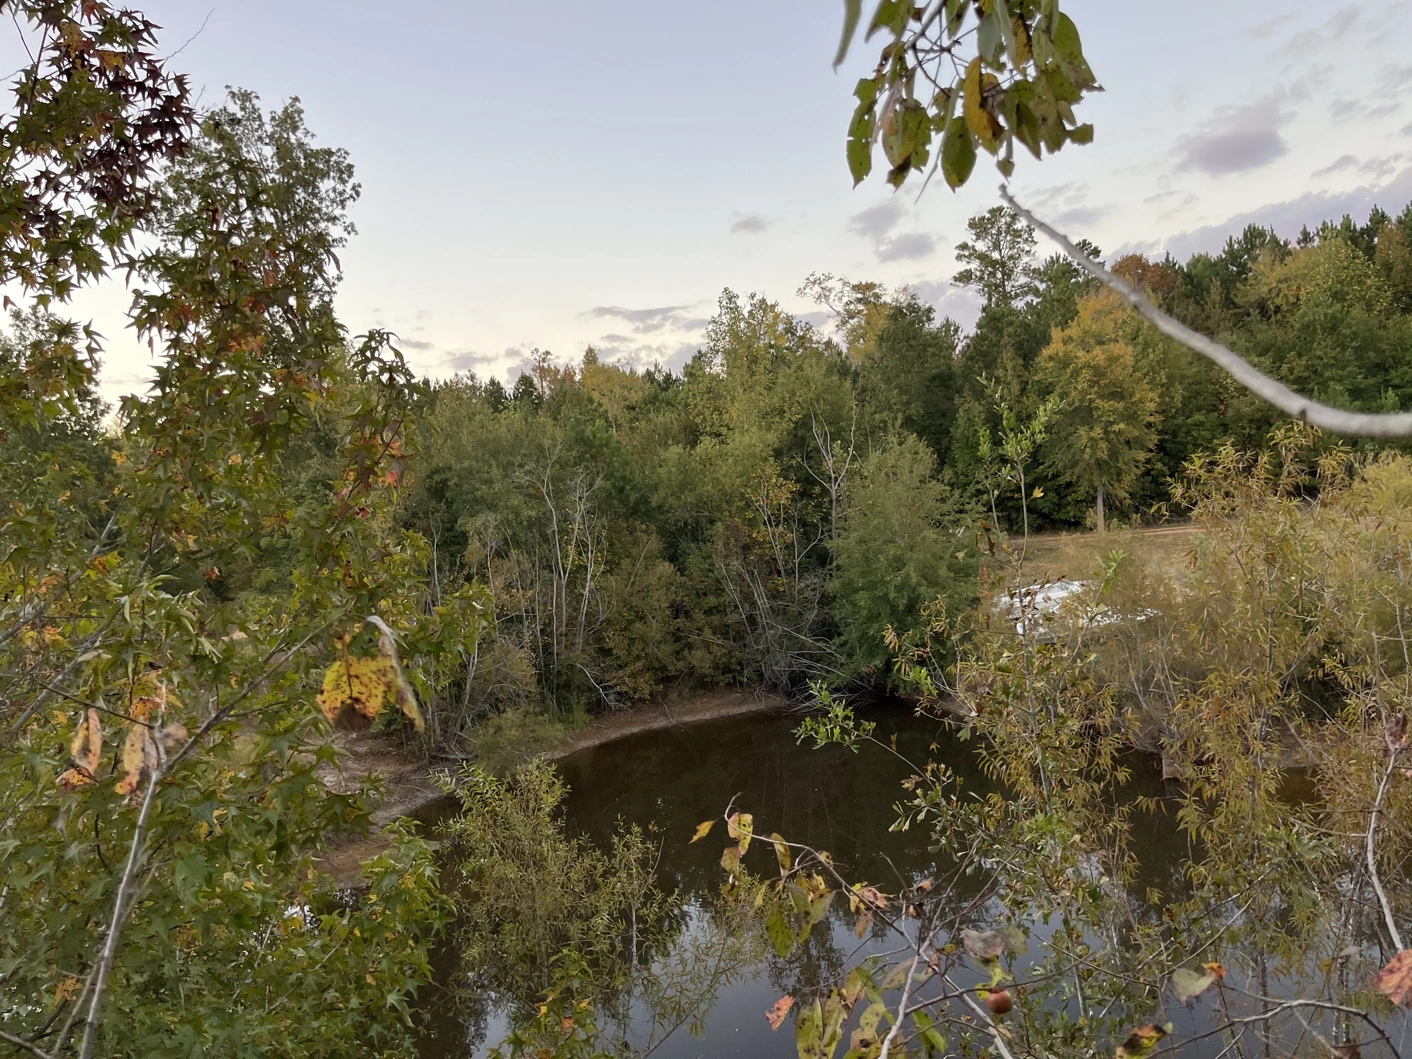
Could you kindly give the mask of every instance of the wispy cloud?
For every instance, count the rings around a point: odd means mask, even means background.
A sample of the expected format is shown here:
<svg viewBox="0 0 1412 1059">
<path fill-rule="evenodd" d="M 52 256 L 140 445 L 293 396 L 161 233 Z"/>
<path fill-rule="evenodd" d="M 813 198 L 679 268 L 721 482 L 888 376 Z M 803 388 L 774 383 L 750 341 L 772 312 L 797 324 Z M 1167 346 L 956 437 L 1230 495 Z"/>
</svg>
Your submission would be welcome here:
<svg viewBox="0 0 1412 1059">
<path fill-rule="evenodd" d="M 762 233 L 773 224 L 772 220 L 759 214 L 751 213 L 752 214 L 739 215 L 733 222 L 730 229 L 732 233 L 743 234 L 757 234 Z"/>
<path fill-rule="evenodd" d="M 666 330 L 682 330 L 699 329 L 708 321 L 704 318 L 690 316 L 687 311 L 693 306 L 685 305 L 641 309 L 632 309 L 616 306 L 598 306 L 587 311 L 584 315 L 596 319 L 618 319 L 628 323 L 635 334 L 650 334 Z"/>
<path fill-rule="evenodd" d="M 907 260 L 915 260 L 927 257 L 934 253 L 936 248 L 934 237 L 923 233 L 910 233 L 883 240 L 877 247 L 877 256 L 880 261 L 885 262 Z"/>
<path fill-rule="evenodd" d="M 408 350 L 419 351 L 428 351 L 434 348 L 434 343 L 427 341 L 405 338 L 399 336 L 396 343 L 400 347 Z"/>
<path fill-rule="evenodd" d="M 885 236 L 903 220 L 904 208 L 900 200 L 894 197 L 875 206 L 867 208 L 852 216 L 848 223 L 848 231 L 867 238 L 879 239 Z"/>
<path fill-rule="evenodd" d="M 1243 105 L 1221 107 L 1201 129 L 1179 141 L 1178 170 L 1194 170 L 1211 175 L 1224 175 L 1254 170 L 1286 154 L 1289 148 L 1278 131 L 1285 117 L 1274 100 L 1269 98 Z"/>
</svg>

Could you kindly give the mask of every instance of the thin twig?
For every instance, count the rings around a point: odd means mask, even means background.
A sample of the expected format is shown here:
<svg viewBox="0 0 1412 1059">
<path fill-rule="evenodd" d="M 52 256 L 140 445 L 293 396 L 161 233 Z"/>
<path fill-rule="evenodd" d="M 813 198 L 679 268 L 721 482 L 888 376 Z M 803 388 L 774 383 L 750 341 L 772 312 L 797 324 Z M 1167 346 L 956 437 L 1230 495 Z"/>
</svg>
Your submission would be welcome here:
<svg viewBox="0 0 1412 1059">
<path fill-rule="evenodd" d="M 115 958 L 122 923 L 129 908 L 128 893 L 140 862 L 146 835 L 147 820 L 164 772 L 160 764 L 148 779 L 148 786 L 135 827 L 127 861 L 114 902 L 113 913 L 103 949 L 95 969 L 93 997 L 89 1005 L 79 1059 L 92 1059 L 96 1047 L 103 995 L 108 975 Z"/>
<path fill-rule="evenodd" d="M 20 1037 L 11 1034 L 0 1029 L 0 1040 L 12 1045 L 39 1059 L 52 1059 L 51 1055 L 32 1043 Z"/>
<path fill-rule="evenodd" d="M 883 1042 L 879 1055 L 879 1059 L 888 1059 L 894 1041 L 901 1031 L 904 1020 L 917 966 L 921 955 L 919 950 L 911 960 L 898 1007 L 898 1015 Z"/>
<path fill-rule="evenodd" d="M 1401 953 L 1404 949 L 1404 944 L 1395 922 L 1390 903 L 1378 873 L 1375 854 L 1375 838 L 1379 817 L 1390 780 L 1395 770 L 1401 748 L 1397 747 L 1391 751 L 1386 769 L 1371 811 L 1366 837 L 1366 854 L 1367 864 L 1373 886 L 1380 903 L 1387 928 L 1396 951 Z"/>
</svg>

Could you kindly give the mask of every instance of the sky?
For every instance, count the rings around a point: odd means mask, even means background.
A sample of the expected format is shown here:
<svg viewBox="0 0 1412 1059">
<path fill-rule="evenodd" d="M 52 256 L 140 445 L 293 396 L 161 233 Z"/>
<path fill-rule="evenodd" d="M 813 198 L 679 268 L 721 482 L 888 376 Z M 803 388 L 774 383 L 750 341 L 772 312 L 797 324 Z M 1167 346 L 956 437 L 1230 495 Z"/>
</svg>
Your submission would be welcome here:
<svg viewBox="0 0 1412 1059">
<path fill-rule="evenodd" d="M 813 271 L 910 287 L 965 326 L 975 321 L 976 299 L 949 282 L 967 218 L 997 203 L 1000 178 L 983 155 L 967 188 L 952 194 L 938 179 L 919 199 L 917 181 L 895 193 L 877 176 L 854 189 L 843 158 L 853 82 L 876 61 L 876 47 L 858 46 L 841 71 L 832 70 L 843 6 L 835 0 L 713 0 L 709 3 L 440 0 L 133 0 L 158 25 L 173 67 L 188 74 L 203 106 L 219 104 L 228 85 L 252 89 L 272 108 L 297 95 L 321 144 L 347 148 L 363 185 L 337 308 L 352 333 L 388 327 L 418 372 L 440 379 L 467 370 L 512 381 L 536 347 L 575 361 L 590 343 L 609 361 L 678 368 L 697 347 L 722 289 L 765 294 L 806 319 L 824 319 L 796 290 Z M 1095 142 L 1037 162 L 1022 152 L 1011 187 L 1019 200 L 1074 237 L 1088 237 L 1107 253 L 1215 250 L 1249 222 L 1269 223 L 1283 235 L 1349 211 L 1362 221 L 1374 201 L 1397 213 L 1412 197 L 1412 5 L 1402 0 L 1359 3 L 1066 0 L 1104 93 L 1082 103 L 1079 117 L 1096 125 Z M 123 328 L 127 294 L 116 280 L 80 294 L 70 311 L 108 336 L 102 387 L 107 397 L 145 390 L 152 355 Z"/>
</svg>

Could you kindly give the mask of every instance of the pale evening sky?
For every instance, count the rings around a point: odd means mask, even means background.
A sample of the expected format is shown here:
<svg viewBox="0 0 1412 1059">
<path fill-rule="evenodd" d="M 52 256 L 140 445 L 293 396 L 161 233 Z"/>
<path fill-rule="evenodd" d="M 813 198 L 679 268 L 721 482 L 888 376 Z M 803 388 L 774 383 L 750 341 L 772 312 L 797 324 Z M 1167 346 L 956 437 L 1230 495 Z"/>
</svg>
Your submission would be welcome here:
<svg viewBox="0 0 1412 1059">
<path fill-rule="evenodd" d="M 532 346 L 575 360 L 590 343 L 612 360 L 678 367 L 695 347 L 722 288 L 767 294 L 803 316 L 818 309 L 793 293 L 813 270 L 916 287 L 927 300 L 969 325 L 974 301 L 948 283 L 966 218 L 996 203 L 999 177 L 984 155 L 968 188 L 954 195 L 938 181 L 916 202 L 917 182 L 895 194 L 877 177 L 854 190 L 842 156 L 853 81 L 877 59 L 874 47 L 859 48 L 838 74 L 830 67 L 842 6 L 830 0 L 716 0 L 706 3 L 437 0 L 139 0 L 134 4 L 164 27 L 164 51 L 173 51 L 200 31 L 175 60 L 208 105 L 220 102 L 226 84 L 254 89 L 269 107 L 297 94 L 320 141 L 349 149 L 364 191 L 353 217 L 360 231 L 345 253 L 340 315 L 354 333 L 375 325 L 393 329 L 417 370 L 440 378 L 467 369 L 513 379 Z M 1013 187 L 1021 202 L 1108 252 L 1213 249 L 1251 218 L 1273 224 L 1283 234 L 1350 209 L 1361 221 L 1374 200 L 1395 213 L 1412 198 L 1412 5 L 1400 0 L 1356 3 L 1068 0 L 1104 92 L 1079 109 L 1098 129 L 1094 143 L 1039 162 L 1021 156 Z M 126 294 L 113 283 L 77 298 L 72 313 L 93 320 L 109 338 L 103 389 L 110 397 L 144 387 L 149 354 L 122 330 Z"/>
</svg>

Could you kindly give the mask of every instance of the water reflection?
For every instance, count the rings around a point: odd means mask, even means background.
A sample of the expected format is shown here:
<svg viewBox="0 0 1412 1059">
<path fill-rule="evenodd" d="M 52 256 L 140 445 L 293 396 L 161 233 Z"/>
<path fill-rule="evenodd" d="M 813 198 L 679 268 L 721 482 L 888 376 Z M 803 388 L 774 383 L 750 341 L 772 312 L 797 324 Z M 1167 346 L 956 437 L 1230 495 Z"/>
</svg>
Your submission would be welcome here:
<svg viewBox="0 0 1412 1059">
<path fill-rule="evenodd" d="M 663 1059 L 734 1056 L 787 1059 L 797 1053 L 789 1024 L 772 1033 L 763 1014 L 782 994 L 801 996 L 838 981 L 863 955 L 894 952 L 897 940 L 878 926 L 859 939 L 845 901 L 835 903 L 828 922 L 784 960 L 769 952 L 753 923 L 747 930 L 719 910 L 721 840 L 688 844 L 697 823 L 718 816 L 730 801 L 754 813 L 757 834 L 780 833 L 832 853 L 848 877 L 895 891 L 922 878 L 954 877 L 953 902 L 977 927 L 992 924 L 999 911 L 978 898 L 981 876 L 955 875 L 953 865 L 932 850 L 927 830 L 891 831 L 908 766 L 882 750 L 808 749 L 796 744 L 797 716 L 752 716 L 632 737 L 567 758 L 559 768 L 571 791 L 565 806 L 567 828 L 606 847 L 620 822 L 656 825 L 664 838 L 659 869 L 661 889 L 680 893 L 673 941 L 631 995 L 606 1004 L 602 1024 L 609 1034 Z M 1133 812 L 1131 848 L 1141 866 L 1133 888 L 1133 914 L 1140 919 L 1160 915 L 1160 908 L 1141 899 L 1149 893 L 1179 899 L 1187 890 L 1181 867 L 1191 850 L 1172 813 L 1162 811 L 1168 797 L 1154 760 L 1134 754 L 1124 800 L 1151 799 L 1158 812 Z M 443 989 L 425 996 L 430 1022 L 421 1053 L 429 1059 L 481 1056 L 509 1030 L 504 1011 Z M 959 742 L 951 730 L 899 706 L 869 711 L 884 742 L 894 738 L 898 753 L 919 763 L 929 758 L 949 766 L 966 790 L 981 796 L 996 789 L 976 765 L 973 745 Z M 1169 1011 L 1183 1037 L 1198 1034 L 1207 1016 L 1172 1003 Z M 448 948 L 440 957 L 438 972 L 443 986 L 458 980 L 457 955 Z M 1263 993 L 1284 991 L 1254 964 L 1231 983 L 1264 978 Z M 1225 1044 L 1215 1039 L 1184 1054 L 1216 1057 Z M 676 988 L 693 999 L 684 1007 L 665 1004 L 661 994 Z M 1055 925 L 1033 924 L 1036 939 L 1047 937 Z"/>
</svg>

